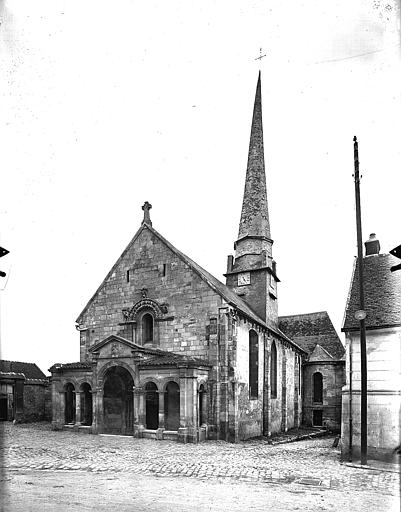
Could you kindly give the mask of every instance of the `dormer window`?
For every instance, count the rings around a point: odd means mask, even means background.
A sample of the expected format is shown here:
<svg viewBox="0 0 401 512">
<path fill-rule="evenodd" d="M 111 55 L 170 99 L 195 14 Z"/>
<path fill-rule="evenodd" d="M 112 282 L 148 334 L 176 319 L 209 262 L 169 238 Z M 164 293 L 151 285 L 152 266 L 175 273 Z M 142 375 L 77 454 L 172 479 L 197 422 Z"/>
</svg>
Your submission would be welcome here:
<svg viewBox="0 0 401 512">
<path fill-rule="evenodd" d="M 142 317 L 142 344 L 148 343 L 152 343 L 153 341 L 153 330 L 154 321 L 153 316 L 149 313 L 145 313 Z"/>
</svg>

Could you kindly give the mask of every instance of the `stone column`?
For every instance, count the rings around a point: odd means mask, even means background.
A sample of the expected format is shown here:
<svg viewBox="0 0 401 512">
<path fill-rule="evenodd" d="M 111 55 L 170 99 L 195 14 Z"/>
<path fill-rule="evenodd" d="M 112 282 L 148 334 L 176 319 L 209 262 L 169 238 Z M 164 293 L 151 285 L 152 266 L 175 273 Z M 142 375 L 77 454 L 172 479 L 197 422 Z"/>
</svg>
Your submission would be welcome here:
<svg viewBox="0 0 401 512">
<path fill-rule="evenodd" d="M 81 425 L 81 394 L 78 390 L 78 392 L 76 392 L 76 410 L 75 423 L 77 426 Z"/>
<path fill-rule="evenodd" d="M 145 402 L 144 397 L 144 393 L 143 389 L 138 387 L 134 387 L 133 391 L 134 407 L 134 437 L 142 437 L 142 432 L 144 429 L 145 410 L 144 403 Z"/>
<path fill-rule="evenodd" d="M 100 433 L 104 430 L 103 415 L 103 388 L 98 387 L 93 394 L 93 420 L 94 430 L 96 433 Z"/>
<path fill-rule="evenodd" d="M 61 425 L 64 425 L 65 423 L 65 392 L 63 391 L 62 390 L 59 394 L 59 416 Z"/>
<path fill-rule="evenodd" d="M 163 391 L 158 391 L 159 399 L 159 419 L 158 417 L 159 423 L 159 430 L 160 428 L 164 429 L 165 425 L 165 413 L 164 408 L 165 392 Z"/>
<path fill-rule="evenodd" d="M 51 386 L 51 391 L 52 413 L 52 425 L 55 430 L 61 428 L 64 423 L 61 416 L 61 395 L 59 390 L 62 386 L 58 380 L 52 379 Z"/>
<path fill-rule="evenodd" d="M 184 375 L 180 376 L 180 426 L 178 430 L 178 441 L 183 443 L 190 442 L 197 442 L 197 430 L 196 426 L 197 422 L 197 382 L 191 371 L 191 375 Z"/>
<path fill-rule="evenodd" d="M 165 392 L 161 391 L 157 391 L 159 399 L 159 407 L 158 424 L 158 428 L 156 432 L 156 439 L 158 440 L 162 440 L 163 438 L 163 434 L 165 427 L 165 421 L 164 406 Z"/>
</svg>

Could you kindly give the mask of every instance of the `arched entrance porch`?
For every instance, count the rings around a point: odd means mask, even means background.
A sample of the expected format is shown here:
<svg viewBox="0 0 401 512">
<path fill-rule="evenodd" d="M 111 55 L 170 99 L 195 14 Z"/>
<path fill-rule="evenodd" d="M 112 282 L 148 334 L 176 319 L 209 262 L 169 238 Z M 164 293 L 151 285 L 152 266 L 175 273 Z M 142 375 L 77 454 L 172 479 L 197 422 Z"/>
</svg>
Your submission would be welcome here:
<svg viewBox="0 0 401 512">
<path fill-rule="evenodd" d="M 134 381 L 128 370 L 120 366 L 113 366 L 107 370 L 104 379 L 103 408 L 103 429 L 105 433 L 116 434 L 133 434 L 133 393 Z"/>
</svg>

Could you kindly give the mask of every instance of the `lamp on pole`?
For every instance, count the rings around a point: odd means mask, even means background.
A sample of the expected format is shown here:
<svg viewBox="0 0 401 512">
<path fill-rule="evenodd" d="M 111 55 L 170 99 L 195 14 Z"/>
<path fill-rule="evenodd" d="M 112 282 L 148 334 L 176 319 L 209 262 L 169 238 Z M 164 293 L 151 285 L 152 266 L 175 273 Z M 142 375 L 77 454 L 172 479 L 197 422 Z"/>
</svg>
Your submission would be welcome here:
<svg viewBox="0 0 401 512">
<path fill-rule="evenodd" d="M 361 215 L 360 192 L 359 157 L 357 137 L 354 137 L 354 167 L 355 171 L 354 175 L 355 189 L 356 213 L 357 240 L 358 252 L 359 286 L 359 302 L 360 308 L 356 317 L 360 323 L 360 336 L 361 392 L 361 465 L 367 465 L 367 369 L 366 346 L 366 331 L 365 320 L 366 314 L 365 310 L 364 287 L 363 257 Z"/>
</svg>

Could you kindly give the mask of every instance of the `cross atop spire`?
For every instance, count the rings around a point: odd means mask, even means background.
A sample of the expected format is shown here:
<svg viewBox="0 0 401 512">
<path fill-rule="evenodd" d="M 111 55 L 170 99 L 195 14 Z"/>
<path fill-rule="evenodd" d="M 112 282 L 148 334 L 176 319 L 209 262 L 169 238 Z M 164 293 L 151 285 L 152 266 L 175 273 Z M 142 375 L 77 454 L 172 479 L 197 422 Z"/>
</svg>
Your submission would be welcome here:
<svg viewBox="0 0 401 512">
<path fill-rule="evenodd" d="M 151 226 L 152 226 L 152 222 L 151 221 L 149 212 L 152 207 L 152 206 L 147 200 L 142 207 L 142 209 L 144 212 L 144 217 L 142 223 L 142 224 L 146 224 L 145 223 Z"/>
<path fill-rule="evenodd" d="M 260 48 L 259 51 L 259 57 L 255 58 L 255 60 L 259 60 L 259 66 L 261 66 L 261 60 L 265 57 L 266 57 L 267 54 L 262 55 L 262 48 Z"/>
</svg>

